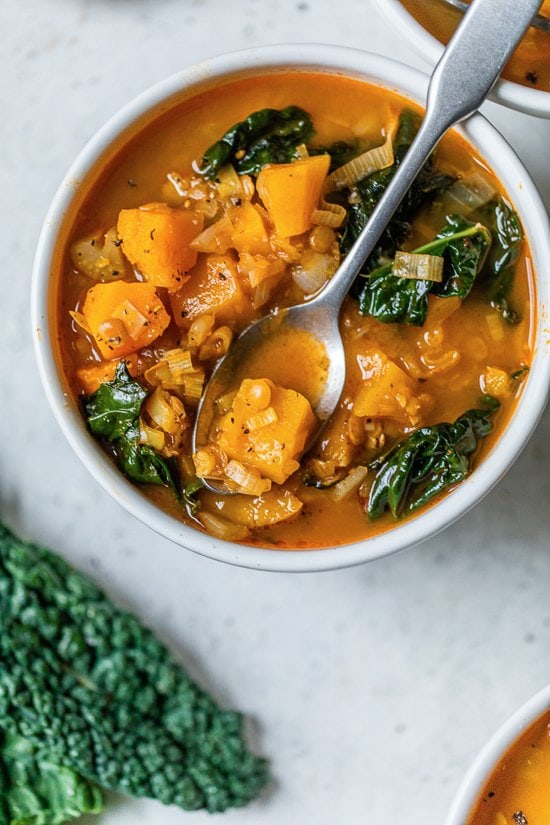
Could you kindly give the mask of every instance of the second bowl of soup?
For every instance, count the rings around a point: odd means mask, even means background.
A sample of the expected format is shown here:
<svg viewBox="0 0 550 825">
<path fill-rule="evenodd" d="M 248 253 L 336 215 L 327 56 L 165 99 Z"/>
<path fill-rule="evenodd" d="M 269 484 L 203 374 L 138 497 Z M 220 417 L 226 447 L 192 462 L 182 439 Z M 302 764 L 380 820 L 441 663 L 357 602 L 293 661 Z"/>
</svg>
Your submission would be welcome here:
<svg viewBox="0 0 550 825">
<path fill-rule="evenodd" d="M 494 101 L 535 116 L 550 117 L 550 32 L 530 27 L 495 87 L 491 95 Z M 384 16 L 405 35 L 425 59 L 435 64 L 461 21 L 463 13 L 445 0 L 374 0 Z M 550 0 L 544 0 L 540 13 L 550 19 Z M 505 11 L 503 5 L 503 13 L 513 13 L 512 7 Z"/>
<path fill-rule="evenodd" d="M 323 354 L 314 346 L 298 361 L 291 338 L 259 351 L 250 372 L 218 400 L 208 441 L 193 453 L 190 436 L 196 409 L 213 366 L 248 323 L 315 295 L 333 275 L 401 161 L 418 128 L 426 79 L 417 72 L 379 57 L 341 49 L 283 47 L 228 56 L 183 73 L 148 92 L 105 127 L 80 157 L 53 205 L 37 254 L 34 288 L 36 342 L 46 388 L 66 434 L 96 476 L 126 507 L 172 540 L 216 558 L 268 569 L 318 569 L 356 563 L 405 547 L 442 528 L 487 491 L 517 454 L 540 414 L 548 385 L 548 356 L 537 320 L 547 296 L 548 276 L 540 263 L 548 249 L 544 211 L 527 175 L 507 145 L 479 115 L 446 136 L 421 173 L 351 291 L 341 315 L 347 378 L 339 408 L 312 448 L 307 444 L 315 423 L 312 407 L 323 375 Z M 235 495 L 221 497 L 203 488 L 206 479 L 223 480 Z"/>
<path fill-rule="evenodd" d="M 546 825 L 550 818 L 550 687 L 546 687 L 534 696 L 505 722 L 477 757 L 464 780 L 453 803 L 445 825 Z"/>
</svg>

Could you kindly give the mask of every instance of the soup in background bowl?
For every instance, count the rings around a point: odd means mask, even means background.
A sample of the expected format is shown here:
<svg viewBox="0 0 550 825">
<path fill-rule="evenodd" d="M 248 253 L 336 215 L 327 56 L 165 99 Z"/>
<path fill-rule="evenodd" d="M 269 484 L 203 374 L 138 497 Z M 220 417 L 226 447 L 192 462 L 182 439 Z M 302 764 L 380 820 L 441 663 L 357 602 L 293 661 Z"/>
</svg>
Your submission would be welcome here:
<svg viewBox="0 0 550 825">
<path fill-rule="evenodd" d="M 550 689 L 546 687 L 533 697 L 503 724 L 477 758 L 465 778 L 458 792 L 445 825 L 546 825 L 550 817 Z"/>
<path fill-rule="evenodd" d="M 244 326 L 258 316 L 307 299 L 332 275 L 400 159 L 417 127 L 425 79 L 412 70 L 370 55 L 340 49 L 283 47 L 222 58 L 164 82 L 107 126 L 84 152 L 69 180 L 79 179 L 77 191 L 63 187 L 53 208 L 58 225 L 46 224 L 37 257 L 34 293 L 36 327 L 49 318 L 37 346 L 47 390 L 68 437 L 97 477 L 136 515 L 181 544 L 225 560 L 274 569 L 315 569 L 357 563 L 404 547 L 440 529 L 486 491 L 517 452 L 541 411 L 549 364 L 537 341 L 535 306 L 544 304 L 547 282 L 533 286 L 540 248 L 532 248 L 532 214 L 540 216 L 540 203 L 517 159 L 480 116 L 446 137 L 349 298 L 341 319 L 347 355 L 347 381 L 341 406 L 312 451 L 302 455 L 311 425 L 312 377 L 319 363 L 294 364 L 291 341 L 280 351 L 259 353 L 255 370 L 222 399 L 209 446 L 192 456 L 189 438 L 195 407 L 213 364 Z M 222 498 L 201 489 L 201 477 L 228 479 L 238 495 Z M 140 495 L 120 471 L 139 484 Z M 528 404 L 527 418 L 515 412 Z"/>
<path fill-rule="evenodd" d="M 531 26 L 492 92 L 490 97 L 496 102 L 536 116 L 550 117 L 550 34 Z M 374 0 L 382 14 L 407 37 L 424 58 L 435 64 L 462 18 L 462 12 L 441 0 Z M 541 6 L 541 14 L 550 17 L 550 3 L 546 0 Z"/>
</svg>

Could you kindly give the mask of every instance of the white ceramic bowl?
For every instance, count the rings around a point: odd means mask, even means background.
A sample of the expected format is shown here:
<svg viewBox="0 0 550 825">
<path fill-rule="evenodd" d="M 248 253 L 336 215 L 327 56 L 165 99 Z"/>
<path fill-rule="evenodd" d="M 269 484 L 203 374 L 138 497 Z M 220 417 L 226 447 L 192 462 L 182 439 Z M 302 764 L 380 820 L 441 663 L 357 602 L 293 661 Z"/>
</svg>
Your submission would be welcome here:
<svg viewBox="0 0 550 825">
<path fill-rule="evenodd" d="M 550 709 L 550 684 L 532 697 L 509 718 L 501 726 L 478 755 L 465 776 L 452 803 L 445 825 L 465 825 L 472 808 L 478 800 L 484 785 L 503 756 L 522 734 L 533 723 L 544 713 Z"/>
<path fill-rule="evenodd" d="M 424 28 L 407 10 L 399 0 L 374 0 L 375 4 L 386 18 L 392 27 L 398 30 L 409 40 L 411 44 L 431 66 L 435 65 L 444 51 L 444 45 Z M 501 78 L 495 86 L 490 96 L 493 101 L 516 110 L 539 117 L 550 118 L 550 93 Z"/>
<path fill-rule="evenodd" d="M 158 108 L 182 92 L 198 90 L 209 84 L 248 74 L 291 68 L 335 72 L 363 79 L 398 92 L 423 104 L 428 80 L 425 75 L 397 62 L 361 51 L 335 47 L 298 44 L 263 48 L 225 55 L 184 70 L 149 89 L 119 112 L 92 138 L 71 167 L 55 197 L 46 218 L 37 249 L 32 286 L 32 324 L 36 354 L 45 391 L 66 438 L 98 482 L 132 514 L 164 536 L 193 551 L 226 562 L 257 569 L 280 571 L 313 571 L 340 568 L 366 562 L 409 547 L 434 535 L 469 510 L 497 483 L 524 447 L 544 407 L 550 379 L 550 348 L 544 330 L 550 290 L 550 250 L 548 218 L 535 187 L 516 155 L 496 130 L 480 114 L 472 118 L 459 129 L 489 163 L 515 203 L 530 242 L 538 278 L 538 309 L 537 342 L 533 365 L 514 416 L 493 450 L 465 482 L 426 512 L 374 538 L 334 549 L 291 551 L 267 550 L 220 541 L 187 526 L 156 507 L 121 475 L 87 431 L 77 407 L 66 393 L 54 359 L 54 333 L 48 322 L 54 298 L 51 271 L 58 236 L 65 217 L 78 192 L 78 186 L 100 158 L 107 156 L 114 140 L 147 113 Z"/>
</svg>

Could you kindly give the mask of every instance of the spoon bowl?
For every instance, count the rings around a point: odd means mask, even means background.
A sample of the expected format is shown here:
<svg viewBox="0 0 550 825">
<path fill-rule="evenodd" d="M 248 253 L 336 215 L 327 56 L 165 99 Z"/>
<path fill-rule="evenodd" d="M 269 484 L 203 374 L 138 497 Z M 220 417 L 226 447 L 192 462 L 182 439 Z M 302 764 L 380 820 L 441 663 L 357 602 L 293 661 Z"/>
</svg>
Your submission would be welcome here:
<svg viewBox="0 0 550 825">
<path fill-rule="evenodd" d="M 338 316 L 326 302 L 314 299 L 308 303 L 294 306 L 263 317 L 245 329 L 233 344 L 225 357 L 219 360 L 212 374 L 198 407 L 192 442 L 193 453 L 207 444 L 216 416 L 216 400 L 237 387 L 241 377 L 271 377 L 264 367 L 261 375 L 254 375 L 253 363 L 268 344 L 280 350 L 281 341 L 284 337 L 289 358 L 303 358 L 303 346 L 315 351 L 321 368 L 319 378 L 309 394 L 313 411 L 317 419 L 317 426 L 310 438 L 310 445 L 314 443 L 336 407 L 343 389 L 345 378 L 345 354 L 338 324 Z M 202 479 L 205 486 L 215 493 L 230 494 L 234 492 L 221 481 L 210 479 Z M 290 389 L 301 389 L 292 385 L 292 381 L 286 381 Z"/>
</svg>

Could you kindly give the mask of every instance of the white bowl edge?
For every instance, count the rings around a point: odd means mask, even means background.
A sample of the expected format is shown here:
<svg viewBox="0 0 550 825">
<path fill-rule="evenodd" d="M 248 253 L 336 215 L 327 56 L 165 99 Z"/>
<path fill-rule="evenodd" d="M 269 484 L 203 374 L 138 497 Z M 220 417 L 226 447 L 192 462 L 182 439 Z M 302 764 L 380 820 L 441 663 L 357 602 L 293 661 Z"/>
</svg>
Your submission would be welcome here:
<svg viewBox="0 0 550 825">
<path fill-rule="evenodd" d="M 465 775 L 456 793 L 445 821 L 445 825 L 464 825 L 484 786 L 501 759 L 522 733 L 546 711 L 550 709 L 550 685 L 547 685 L 533 696 L 507 719 L 498 729 L 478 754 Z"/>
<path fill-rule="evenodd" d="M 86 145 L 67 173 L 48 211 L 38 243 L 33 272 L 31 304 L 33 338 L 40 374 L 48 400 L 67 440 L 98 482 L 128 511 L 162 535 L 185 548 L 214 559 L 254 569 L 284 572 L 309 572 L 348 567 L 388 555 L 414 545 L 436 534 L 468 511 L 499 481 L 526 443 L 544 409 L 550 383 L 550 350 L 546 326 L 550 291 L 550 232 L 547 213 L 528 173 L 501 135 L 478 113 L 457 130 L 476 146 L 482 157 L 491 154 L 491 166 L 518 209 L 528 235 L 538 277 L 537 296 L 540 317 L 538 325 L 536 350 L 531 371 L 513 416 L 495 447 L 468 479 L 428 511 L 374 538 L 334 548 L 292 551 L 264 549 L 217 540 L 162 512 L 121 475 L 87 432 L 80 415 L 66 395 L 54 360 L 52 336 L 48 324 L 50 266 L 55 247 L 56 235 L 75 193 L 74 183 L 85 176 L 116 135 L 149 110 L 181 90 L 207 80 L 228 79 L 242 73 L 287 68 L 342 72 L 386 87 L 423 104 L 429 78 L 421 72 L 387 58 L 354 49 L 327 45 L 293 44 L 252 49 L 224 55 L 180 71 L 142 93 L 108 121 Z"/>
</svg>

